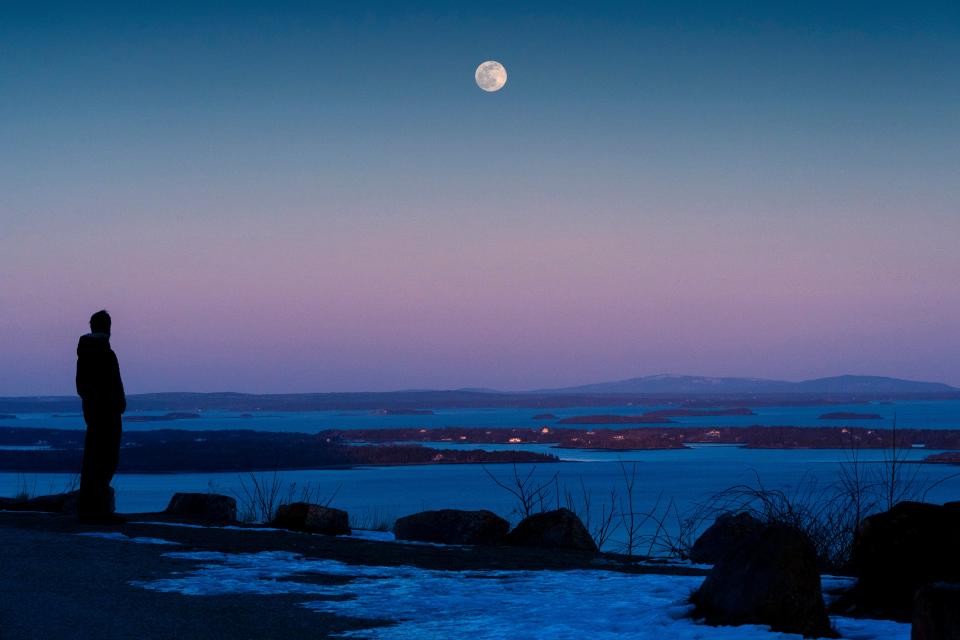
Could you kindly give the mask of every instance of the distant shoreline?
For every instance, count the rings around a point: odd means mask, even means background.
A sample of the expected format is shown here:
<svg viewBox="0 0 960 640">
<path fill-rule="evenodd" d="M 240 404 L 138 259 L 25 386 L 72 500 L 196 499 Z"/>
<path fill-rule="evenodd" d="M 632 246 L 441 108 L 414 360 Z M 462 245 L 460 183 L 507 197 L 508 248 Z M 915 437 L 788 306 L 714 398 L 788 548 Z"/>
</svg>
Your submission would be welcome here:
<svg viewBox="0 0 960 640">
<path fill-rule="evenodd" d="M 359 392 L 339 393 L 262 394 L 177 392 L 127 395 L 129 412 L 191 412 L 214 411 L 241 412 L 257 415 L 276 412 L 332 411 L 362 411 L 387 412 L 392 415 L 418 413 L 442 409 L 527 409 L 538 411 L 561 408 L 583 407 L 664 405 L 687 409 L 775 406 L 860 405 L 898 401 L 927 401 L 960 400 L 960 391 L 897 392 L 893 391 L 821 392 L 701 393 L 666 392 L 648 393 L 587 393 L 503 392 L 453 390 L 447 391 Z M 0 414 L 22 414 L 35 413 L 56 414 L 77 413 L 82 409 L 76 396 L 47 396 L 43 397 L 0 397 Z"/>
<path fill-rule="evenodd" d="M 798 449 L 879 450 L 896 446 L 903 449 L 960 452 L 960 430 L 934 429 L 900 429 L 895 434 L 891 430 L 860 427 L 788 427 L 766 426 L 732 427 L 673 427 L 595 428 L 422 428 L 329 430 L 315 434 L 237 430 L 202 431 L 163 429 L 125 432 L 119 473 L 203 473 L 290 470 L 346 469 L 367 467 L 451 464 L 559 463 L 559 456 L 527 450 L 521 446 L 533 444 L 572 451 L 682 450 L 700 444 L 733 445 L 749 449 L 791 450 Z M 83 430 L 0 427 L 0 447 L 12 447 L 0 450 L 0 472 L 77 472 L 82 456 Z M 960 455 L 941 455 L 929 461 L 952 464 L 960 463 Z M 484 450 L 485 445 L 517 447 Z M 12 449 L 35 446 L 43 449 Z"/>
</svg>

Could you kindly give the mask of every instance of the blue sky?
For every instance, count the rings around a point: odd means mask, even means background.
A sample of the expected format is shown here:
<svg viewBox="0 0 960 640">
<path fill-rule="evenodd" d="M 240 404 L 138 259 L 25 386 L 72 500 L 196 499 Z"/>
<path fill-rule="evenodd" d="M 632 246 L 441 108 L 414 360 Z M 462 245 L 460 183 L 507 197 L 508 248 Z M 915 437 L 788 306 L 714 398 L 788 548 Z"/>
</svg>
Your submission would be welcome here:
<svg viewBox="0 0 960 640">
<path fill-rule="evenodd" d="M 72 344 L 90 312 L 106 305 L 130 331 L 118 335 L 138 389 L 302 390 L 472 386 L 527 388 L 665 371 L 797 378 L 853 371 L 960 381 L 958 276 L 960 105 L 960 10 L 955 3 L 272 3 L 9 3 L 0 7 L 0 268 L 1 329 L 22 339 L 1 347 L 0 394 L 69 391 Z M 505 63 L 510 79 L 504 91 L 483 95 L 472 82 L 475 65 L 491 57 Z M 187 372 L 178 363 L 198 359 Z"/>
</svg>

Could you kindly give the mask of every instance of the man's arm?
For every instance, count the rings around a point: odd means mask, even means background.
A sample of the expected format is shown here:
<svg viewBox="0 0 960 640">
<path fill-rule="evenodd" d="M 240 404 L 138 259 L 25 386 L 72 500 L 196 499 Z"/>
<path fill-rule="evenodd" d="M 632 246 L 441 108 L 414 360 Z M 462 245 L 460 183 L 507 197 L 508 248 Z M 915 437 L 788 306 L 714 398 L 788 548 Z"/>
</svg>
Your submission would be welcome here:
<svg viewBox="0 0 960 640">
<path fill-rule="evenodd" d="M 126 402 L 125 393 L 119 367 L 119 363 L 115 353 L 111 351 L 114 377 L 115 383 L 115 396 L 119 413 L 123 414 L 126 410 Z"/>
<path fill-rule="evenodd" d="M 87 398 L 90 394 L 89 393 L 90 380 L 89 367 L 87 359 L 78 353 L 75 381 L 78 395 L 83 399 Z"/>
</svg>

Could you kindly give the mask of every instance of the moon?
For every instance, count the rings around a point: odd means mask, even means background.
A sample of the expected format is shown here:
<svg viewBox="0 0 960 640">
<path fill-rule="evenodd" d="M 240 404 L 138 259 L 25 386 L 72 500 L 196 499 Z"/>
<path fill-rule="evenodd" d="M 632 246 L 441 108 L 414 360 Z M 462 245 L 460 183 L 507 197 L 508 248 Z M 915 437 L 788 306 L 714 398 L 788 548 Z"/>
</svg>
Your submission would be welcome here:
<svg viewBox="0 0 960 640">
<path fill-rule="evenodd" d="M 489 92 L 494 92 L 503 88 L 507 80 L 507 73 L 505 67 L 497 61 L 490 60 L 482 63 L 477 67 L 475 74 L 476 84 L 483 90 Z"/>
</svg>

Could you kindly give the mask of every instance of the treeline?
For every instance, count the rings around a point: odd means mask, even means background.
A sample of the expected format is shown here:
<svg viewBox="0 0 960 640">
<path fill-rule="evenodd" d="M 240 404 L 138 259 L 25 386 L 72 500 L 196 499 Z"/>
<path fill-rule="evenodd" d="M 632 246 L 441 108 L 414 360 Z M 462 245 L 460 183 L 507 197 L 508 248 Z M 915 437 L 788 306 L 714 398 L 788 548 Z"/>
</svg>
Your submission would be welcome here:
<svg viewBox="0 0 960 640">
<path fill-rule="evenodd" d="M 751 448 L 789 449 L 810 448 L 838 449 L 845 448 L 883 449 L 895 445 L 902 448 L 921 447 L 932 449 L 960 450 L 960 430 L 937 429 L 871 429 L 860 427 L 827 427 L 759 426 L 744 427 L 638 427 L 626 429 L 594 428 L 590 429 L 560 428 L 549 426 L 534 428 L 479 428 L 457 427 L 433 429 L 403 428 L 399 429 L 331 430 L 320 434 L 332 440 L 376 442 L 451 442 L 481 444 L 533 443 L 538 444 L 553 444 L 563 448 L 584 449 L 673 449 L 701 443 L 736 444 Z"/>
<path fill-rule="evenodd" d="M 523 462 L 547 463 L 557 461 L 556 456 L 520 451 L 443 450 L 408 444 L 356 446 L 310 434 L 257 432 L 253 431 L 203 431 L 158 430 L 124 433 L 118 471 L 132 473 L 216 472 L 245 472 L 262 470 L 336 468 L 369 465 L 388 465 Z M 0 450 L 0 471 L 77 473 L 82 459 L 83 432 L 41 429 L 0 429 L 0 444 L 8 446 L 50 446 L 47 450 Z"/>
</svg>

